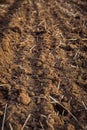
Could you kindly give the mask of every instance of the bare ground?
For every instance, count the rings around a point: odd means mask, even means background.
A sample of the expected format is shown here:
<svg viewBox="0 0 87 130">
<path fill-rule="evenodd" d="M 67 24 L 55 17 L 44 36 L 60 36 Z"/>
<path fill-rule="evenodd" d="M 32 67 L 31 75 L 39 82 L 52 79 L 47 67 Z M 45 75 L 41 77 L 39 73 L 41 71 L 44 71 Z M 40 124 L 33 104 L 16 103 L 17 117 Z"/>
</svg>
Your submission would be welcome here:
<svg viewBox="0 0 87 130">
<path fill-rule="evenodd" d="M 87 54 L 87 1 L 85 0 L 49 0 L 1 0 L 0 3 L 0 129 L 3 130 L 87 130 Z"/>
</svg>

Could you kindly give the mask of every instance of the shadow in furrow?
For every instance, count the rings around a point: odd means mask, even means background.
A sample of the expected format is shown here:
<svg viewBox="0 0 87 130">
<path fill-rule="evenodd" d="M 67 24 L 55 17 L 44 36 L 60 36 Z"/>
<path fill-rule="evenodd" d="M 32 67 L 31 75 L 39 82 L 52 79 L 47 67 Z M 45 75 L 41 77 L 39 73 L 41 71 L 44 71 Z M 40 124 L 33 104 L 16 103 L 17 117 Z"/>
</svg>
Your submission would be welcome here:
<svg viewBox="0 0 87 130">
<path fill-rule="evenodd" d="M 7 12 L 3 18 L 1 19 L 0 20 L 0 27 L 1 25 L 0 32 L 0 36 L 2 39 L 3 33 L 1 32 L 4 32 L 8 29 L 9 25 L 10 22 L 13 17 L 13 16 L 17 11 L 23 2 L 23 0 L 15 0 L 13 4 L 9 7 Z"/>
</svg>

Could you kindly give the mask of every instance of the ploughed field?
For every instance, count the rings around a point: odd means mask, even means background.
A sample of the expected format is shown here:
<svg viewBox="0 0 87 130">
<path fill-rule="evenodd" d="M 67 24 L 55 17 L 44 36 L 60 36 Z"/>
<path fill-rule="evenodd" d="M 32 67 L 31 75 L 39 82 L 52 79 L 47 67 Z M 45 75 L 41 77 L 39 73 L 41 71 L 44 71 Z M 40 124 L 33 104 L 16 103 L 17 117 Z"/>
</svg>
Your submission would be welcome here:
<svg viewBox="0 0 87 130">
<path fill-rule="evenodd" d="M 87 130 L 87 0 L 0 0 L 0 129 L 3 130 Z"/>
</svg>

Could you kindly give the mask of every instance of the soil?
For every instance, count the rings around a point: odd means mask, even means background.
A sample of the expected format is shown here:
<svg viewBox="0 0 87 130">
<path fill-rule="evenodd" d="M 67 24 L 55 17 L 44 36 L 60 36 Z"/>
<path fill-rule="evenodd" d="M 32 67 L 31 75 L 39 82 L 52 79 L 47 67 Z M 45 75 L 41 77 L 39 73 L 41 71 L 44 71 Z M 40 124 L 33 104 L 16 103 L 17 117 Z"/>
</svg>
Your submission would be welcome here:
<svg viewBox="0 0 87 130">
<path fill-rule="evenodd" d="M 87 130 L 87 0 L 0 0 L 0 129 L 3 130 Z"/>
</svg>

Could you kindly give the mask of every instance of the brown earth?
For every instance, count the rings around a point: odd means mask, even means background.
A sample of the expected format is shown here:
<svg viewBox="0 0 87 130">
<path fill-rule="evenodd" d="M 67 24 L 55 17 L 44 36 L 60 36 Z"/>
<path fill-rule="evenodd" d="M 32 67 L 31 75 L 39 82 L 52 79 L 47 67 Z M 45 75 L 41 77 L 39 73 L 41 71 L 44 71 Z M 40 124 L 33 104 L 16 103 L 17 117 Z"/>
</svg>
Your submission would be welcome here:
<svg viewBox="0 0 87 130">
<path fill-rule="evenodd" d="M 87 0 L 0 0 L 0 129 L 3 130 L 87 130 Z"/>
</svg>

